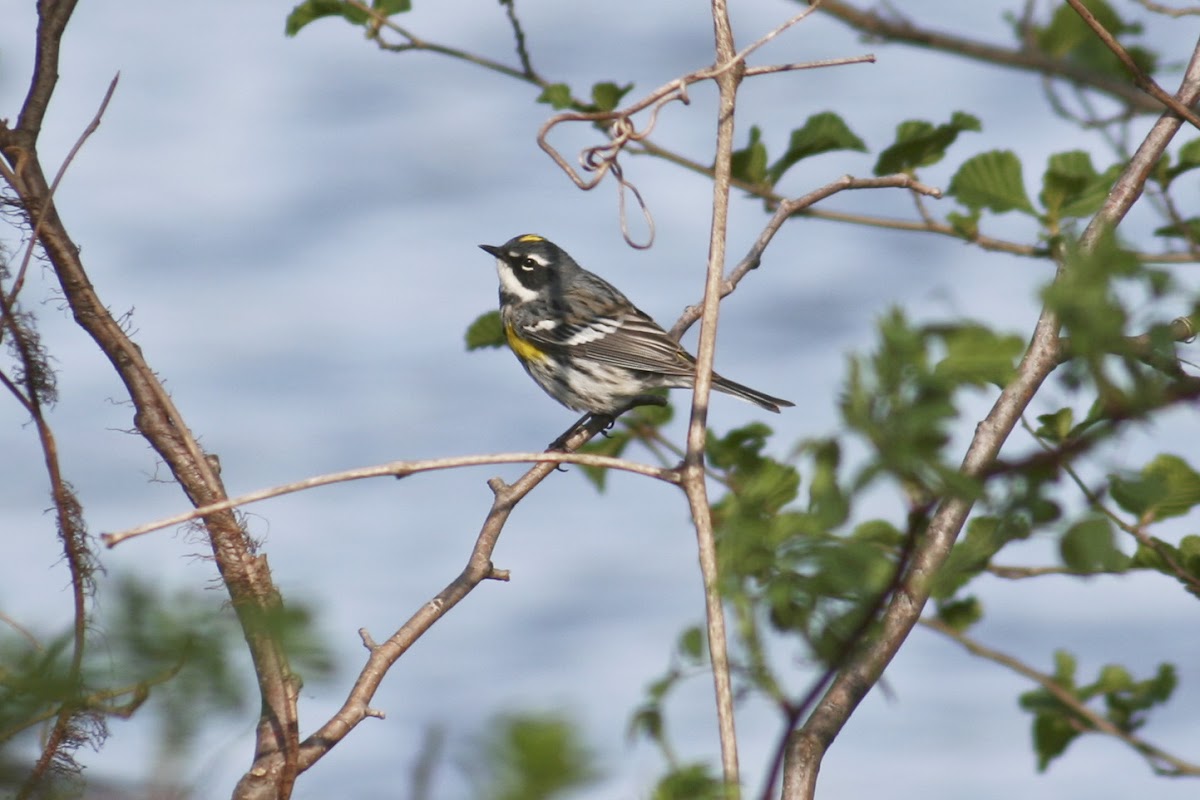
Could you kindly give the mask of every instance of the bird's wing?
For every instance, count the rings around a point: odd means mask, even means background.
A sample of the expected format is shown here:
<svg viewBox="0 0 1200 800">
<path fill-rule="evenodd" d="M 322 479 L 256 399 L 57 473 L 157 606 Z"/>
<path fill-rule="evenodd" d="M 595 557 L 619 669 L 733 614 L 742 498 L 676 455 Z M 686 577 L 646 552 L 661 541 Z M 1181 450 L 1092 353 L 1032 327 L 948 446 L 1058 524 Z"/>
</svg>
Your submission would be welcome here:
<svg viewBox="0 0 1200 800">
<path fill-rule="evenodd" d="M 625 368 L 684 376 L 692 374 L 695 361 L 647 315 L 629 304 L 623 308 L 593 309 L 594 316 L 585 322 L 572 323 L 565 320 L 554 322 L 547 320 L 527 323 L 520 328 L 522 336 L 542 347 L 567 349 L 578 356 Z"/>
</svg>

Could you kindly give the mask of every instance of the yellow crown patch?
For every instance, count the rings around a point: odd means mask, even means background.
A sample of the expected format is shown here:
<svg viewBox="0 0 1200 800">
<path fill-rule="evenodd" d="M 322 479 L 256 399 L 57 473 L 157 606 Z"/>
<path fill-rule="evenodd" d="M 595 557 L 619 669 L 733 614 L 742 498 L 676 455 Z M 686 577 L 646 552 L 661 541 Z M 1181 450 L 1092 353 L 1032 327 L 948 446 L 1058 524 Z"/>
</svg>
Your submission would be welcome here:
<svg viewBox="0 0 1200 800">
<path fill-rule="evenodd" d="M 529 234 L 518 237 L 517 241 L 525 243 L 541 242 L 546 240 L 544 238 L 538 235 L 532 234 Z"/>
</svg>

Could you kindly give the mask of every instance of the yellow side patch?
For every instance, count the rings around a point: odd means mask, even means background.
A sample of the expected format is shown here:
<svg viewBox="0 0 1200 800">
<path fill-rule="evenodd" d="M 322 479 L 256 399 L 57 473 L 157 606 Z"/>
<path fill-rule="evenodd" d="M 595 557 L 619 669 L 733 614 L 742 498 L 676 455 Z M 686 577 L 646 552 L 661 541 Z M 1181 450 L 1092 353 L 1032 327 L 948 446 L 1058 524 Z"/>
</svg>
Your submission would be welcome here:
<svg viewBox="0 0 1200 800">
<path fill-rule="evenodd" d="M 521 236 L 516 240 L 519 242 L 525 242 L 529 243 L 546 241 L 543 237 L 533 234 L 529 234 Z"/>
<path fill-rule="evenodd" d="M 547 357 L 546 353 L 527 340 L 521 338 L 512 326 L 506 325 L 504 329 L 506 339 L 510 347 L 519 358 L 526 361 L 542 361 Z"/>
</svg>

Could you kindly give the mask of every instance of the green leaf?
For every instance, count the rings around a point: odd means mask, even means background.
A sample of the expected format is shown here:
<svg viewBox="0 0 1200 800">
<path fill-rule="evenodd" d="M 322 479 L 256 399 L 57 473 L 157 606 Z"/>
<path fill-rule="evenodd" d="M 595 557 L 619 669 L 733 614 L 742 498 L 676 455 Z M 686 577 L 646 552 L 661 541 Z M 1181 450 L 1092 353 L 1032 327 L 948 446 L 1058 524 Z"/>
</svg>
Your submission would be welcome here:
<svg viewBox="0 0 1200 800">
<path fill-rule="evenodd" d="M 620 86 L 612 82 L 598 82 L 592 86 L 593 107 L 595 111 L 611 111 L 617 108 L 622 98 L 635 87 L 633 83 Z"/>
<path fill-rule="evenodd" d="M 746 147 L 732 153 L 731 169 L 733 178 L 751 184 L 759 184 L 764 182 L 767 176 L 767 151 L 761 140 L 761 130 L 756 126 L 752 126 L 749 135 L 749 140 Z"/>
<path fill-rule="evenodd" d="M 293 8 L 285 21 L 285 35 L 294 36 L 303 28 L 312 22 L 318 19 L 331 16 L 340 16 L 355 25 L 361 25 L 367 22 L 369 15 L 364 11 L 341 0 L 307 0 Z"/>
<path fill-rule="evenodd" d="M 711 463 L 714 467 L 725 470 L 750 467 L 759 462 L 762 457 L 760 453 L 766 442 L 767 437 L 771 434 L 771 429 L 763 423 L 753 422 L 741 428 L 733 429 L 723 437 L 718 437 L 710 428 L 706 445 L 706 452 Z"/>
<path fill-rule="evenodd" d="M 982 152 L 964 162 L 951 180 L 948 192 L 971 210 L 987 209 L 999 213 L 1015 210 L 1031 215 L 1037 215 L 1024 187 L 1020 160 L 1011 150 Z"/>
<path fill-rule="evenodd" d="M 974 240 L 979 234 L 980 209 L 974 209 L 968 215 L 953 211 L 946 214 L 946 222 L 952 227 L 955 233 L 967 240 Z"/>
<path fill-rule="evenodd" d="M 1062 443 L 1068 439 L 1074 425 L 1074 412 L 1070 407 L 1065 407 L 1052 414 L 1039 415 L 1037 419 L 1040 424 L 1036 431 L 1037 436 L 1053 443 Z"/>
<path fill-rule="evenodd" d="M 674 407 L 668 403 L 664 405 L 649 405 L 639 406 L 621 417 L 622 423 L 635 432 L 641 428 L 649 427 L 658 428 L 670 422 L 674 416 Z M 662 396 L 666 397 L 666 390 L 661 390 Z M 650 394 L 658 394 L 657 391 Z"/>
<path fill-rule="evenodd" d="M 1037 756 L 1037 768 L 1039 772 L 1044 772 L 1052 761 L 1063 754 L 1072 741 L 1082 734 L 1071 719 L 1061 714 L 1041 714 L 1036 716 L 1033 725 L 1033 737 L 1035 752 Z"/>
<path fill-rule="evenodd" d="M 564 83 L 556 83 L 546 87 L 536 99 L 536 102 L 548 104 L 554 109 L 559 110 L 571 107 L 573 103 L 570 88 Z"/>
<path fill-rule="evenodd" d="M 1098 692 L 1105 693 L 1126 691 L 1132 688 L 1134 683 L 1132 676 L 1127 669 L 1119 665 L 1105 665 L 1101 670 L 1099 677 L 1093 688 Z"/>
<path fill-rule="evenodd" d="M 936 126 L 924 120 L 910 120 L 898 124 L 895 142 L 882 151 L 874 168 L 874 175 L 887 175 L 900 172 L 911 172 L 920 167 L 932 165 L 943 158 L 947 149 L 963 131 L 982 131 L 978 118 L 962 112 L 954 112 L 949 123 Z"/>
<path fill-rule="evenodd" d="M 1190 217 L 1179 222 L 1159 227 L 1154 230 L 1154 235 L 1166 238 L 1180 238 L 1190 242 L 1200 241 L 1200 217 Z"/>
<path fill-rule="evenodd" d="M 974 596 L 956 600 L 937 603 L 937 615 L 939 620 L 957 632 L 964 632 L 981 619 L 983 615 L 982 604 Z"/>
<path fill-rule="evenodd" d="M 489 311 L 478 317 L 469 327 L 465 336 L 466 349 L 469 351 L 482 348 L 494 348 L 504 346 L 506 342 L 498 311 Z"/>
<path fill-rule="evenodd" d="M 1141 520 L 1151 519 L 1158 520 L 1187 515 L 1200 501 L 1200 475 L 1181 457 L 1162 453 L 1144 467 L 1137 476 L 1126 478 L 1111 475 L 1111 491 L 1113 498 L 1123 510 L 1135 515 Z"/>
<path fill-rule="evenodd" d="M 372 0 L 372 8 L 385 16 L 391 16 L 396 14 L 405 13 L 411 10 L 411 0 Z"/>
<path fill-rule="evenodd" d="M 677 646 L 677 650 L 681 656 L 690 662 L 698 664 L 704 662 L 708 656 L 704 631 L 699 626 L 690 626 L 680 635 Z"/>
<path fill-rule="evenodd" d="M 1083 249 L 1077 241 L 1067 239 L 1063 244 L 1066 266 L 1059 278 L 1049 283 L 1041 294 L 1048 307 L 1056 312 L 1070 339 L 1072 365 L 1079 374 L 1088 374 L 1103 385 L 1112 385 L 1105 371 L 1112 365 L 1111 354 L 1120 353 L 1128 348 L 1125 338 L 1129 315 L 1118 289 L 1121 281 L 1136 280 L 1152 282 L 1151 271 L 1138 261 L 1137 257 L 1122 246 L 1112 230 L 1107 228 L 1093 242 L 1090 250 Z M 1104 413 L 1106 398 L 1100 397 L 1100 414 Z"/>
<path fill-rule="evenodd" d="M 809 503 L 808 510 L 814 521 L 821 529 L 830 530 L 842 525 L 849 516 L 850 504 L 845 492 L 838 482 L 838 470 L 840 463 L 840 447 L 835 440 L 827 440 L 813 445 L 813 457 L 814 467 L 809 487 Z"/>
<path fill-rule="evenodd" d="M 1012 541 L 1026 539 L 1031 533 L 1030 528 L 1017 517 L 978 516 L 968 522 L 966 533 L 954 546 L 948 558 L 936 575 L 931 588 L 931 596 L 939 600 L 947 600 L 953 597 L 961 587 L 985 570 L 995 554 Z"/>
<path fill-rule="evenodd" d="M 936 366 L 935 373 L 955 382 L 983 386 L 990 384 L 1004 386 L 1015 373 L 1015 360 L 1025 349 L 1024 339 L 1014 335 L 1001 335 L 982 325 L 970 322 L 942 328 L 932 328 L 930 332 L 941 335 L 946 347 L 946 355 Z"/>
<path fill-rule="evenodd" d="M 822 112 L 810 116 L 802 127 L 792 131 L 787 151 L 769 169 L 770 182 L 774 184 L 789 168 L 802 159 L 822 153 L 839 150 L 854 150 L 866 153 L 866 147 L 863 141 L 851 131 L 841 117 L 832 112 Z"/>
<path fill-rule="evenodd" d="M 1112 522 L 1105 517 L 1093 516 L 1071 526 L 1060 540 L 1060 553 L 1065 566 L 1083 572 L 1101 572 L 1123 570 L 1129 566 L 1131 559 L 1116 548 Z"/>
<path fill-rule="evenodd" d="M 654 742 L 662 742 L 665 728 L 661 708 L 656 705 L 644 705 L 635 710 L 628 727 L 627 735 L 632 739 L 643 736 Z"/>
<path fill-rule="evenodd" d="M 1120 61 L 1071 7 L 1065 3 L 1059 5 L 1048 26 L 1036 30 L 1036 44 L 1048 54 L 1114 77 L 1126 79 L 1130 76 Z M 1126 23 L 1106 0 L 1084 0 L 1084 4 L 1106 30 L 1122 43 L 1140 68 L 1149 75 L 1157 68 L 1157 57 L 1151 52 L 1128 42 L 1129 36 L 1141 33 L 1142 29 L 1138 23 Z"/>
<path fill-rule="evenodd" d="M 1039 197 L 1050 219 L 1055 221 L 1065 218 L 1078 218 L 1092 215 L 1101 207 L 1120 171 L 1120 166 L 1112 167 L 1103 174 L 1097 173 L 1091 162 L 1090 155 L 1084 151 L 1072 151 L 1051 155 L 1043 177 L 1043 188 Z"/>
<path fill-rule="evenodd" d="M 1168 181 L 1172 180 L 1182 174 L 1189 171 L 1200 167 L 1200 137 L 1189 141 L 1179 149 L 1177 157 L 1177 164 L 1169 169 L 1167 173 Z"/>
<path fill-rule="evenodd" d="M 689 764 L 676 767 L 658 782 L 651 795 L 651 800 L 727 800 L 730 796 L 721 780 L 715 776 L 706 764 Z"/>
<path fill-rule="evenodd" d="M 633 437 L 627 429 L 611 433 L 607 438 L 602 436 L 593 439 L 579 448 L 578 452 L 583 453 L 614 457 L 620 457 Z M 580 465 L 584 476 L 601 492 L 605 491 L 609 469 L 587 465 Z"/>
<path fill-rule="evenodd" d="M 1065 688 L 1073 690 L 1075 686 L 1075 676 L 1077 668 L 1077 659 L 1068 651 L 1059 648 L 1054 654 L 1055 669 L 1053 674 L 1055 681 Z"/>
</svg>

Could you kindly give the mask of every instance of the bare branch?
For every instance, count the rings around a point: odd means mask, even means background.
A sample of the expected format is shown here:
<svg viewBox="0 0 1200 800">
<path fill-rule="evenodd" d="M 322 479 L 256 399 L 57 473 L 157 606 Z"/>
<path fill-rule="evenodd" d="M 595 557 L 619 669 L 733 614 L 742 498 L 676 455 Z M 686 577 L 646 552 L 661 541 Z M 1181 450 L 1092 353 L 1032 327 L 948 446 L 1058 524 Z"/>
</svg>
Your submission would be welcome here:
<svg viewBox="0 0 1200 800">
<path fill-rule="evenodd" d="M 320 475 L 248 493 L 196 508 L 189 511 L 114 533 L 105 533 L 100 536 L 107 547 L 111 548 L 129 539 L 162 529 L 253 503 L 322 486 L 370 478 L 387 477 L 405 478 L 416 473 L 465 467 L 514 463 L 528 463 L 573 464 L 626 471 L 672 482 L 677 480 L 673 470 L 612 457 L 582 453 L 549 451 L 538 453 L 531 452 L 465 456 L 409 461 L 396 461 L 375 466 L 358 468 Z"/>
<path fill-rule="evenodd" d="M 759 266 L 765 250 L 785 221 L 823 199 L 845 190 L 875 188 L 904 188 L 918 193 L 941 198 L 941 192 L 938 188 L 927 186 L 906 173 L 876 178 L 855 178 L 848 175 L 797 198 L 780 202 L 774 213 L 748 253 L 729 273 L 719 285 L 719 298 L 723 298 L 733 292 L 742 279 L 752 270 Z M 675 338 L 680 337 L 704 313 L 702 304 L 687 307 L 669 333 Z"/>
<path fill-rule="evenodd" d="M 1160 87 L 1158 83 L 1143 71 L 1120 43 L 1103 26 L 1085 5 L 1079 0 L 1065 0 L 1072 8 L 1132 75 L 1135 81 L 1140 87 L 1193 126 L 1200 129 L 1200 118 L 1187 107 Z"/>
<path fill-rule="evenodd" d="M 111 81 L 93 118 L 80 135 L 63 161 L 50 185 L 48 195 L 45 199 L 43 207 L 37 215 L 37 222 L 32 232 L 9 296 L 9 302 L 13 302 L 21 291 L 33 253 L 38 241 L 39 232 L 49 206 L 66 171 L 77 155 L 85 141 L 97 130 L 114 93 L 120 77 L 118 72 Z"/>
<path fill-rule="evenodd" d="M 762 75 L 846 65 L 862 63 L 876 63 L 876 58 L 872 53 L 867 55 L 840 58 L 816 60 L 808 62 L 791 63 L 756 67 L 747 67 L 743 74 L 744 78 Z"/>
<path fill-rule="evenodd" d="M 841 0 L 826 0 L 822 7 L 824 11 L 863 33 L 890 41 L 907 43 L 997 65 L 1027 70 L 1075 82 L 1108 94 L 1142 113 L 1156 113 L 1162 110 L 1161 103 L 1126 82 L 1098 72 L 1086 66 L 1054 57 L 1030 48 L 1011 49 L 968 38 L 916 26 L 907 20 L 895 16 L 887 17 L 876 11 L 863 9 Z"/>
<path fill-rule="evenodd" d="M 1200 6 L 1196 6 L 1177 8 L 1173 8 L 1161 3 L 1153 2 L 1153 0 L 1133 0 L 1152 12 L 1157 13 L 1176 18 L 1191 15 L 1200 15 Z"/>
<path fill-rule="evenodd" d="M 738 754 L 725 620 L 719 581 L 715 537 L 704 469 L 707 415 L 712 382 L 721 287 L 725 258 L 737 88 L 741 80 L 742 61 L 734 62 L 734 40 L 725 0 L 712 0 L 716 63 L 736 65 L 736 69 L 723 69 L 715 77 L 719 92 L 714 170 L 713 203 L 708 260 L 699 338 L 696 356 L 696 375 L 681 478 L 695 529 L 705 600 L 708 648 L 713 675 L 724 781 L 727 792 L 736 798 L 740 789 Z"/>
</svg>

